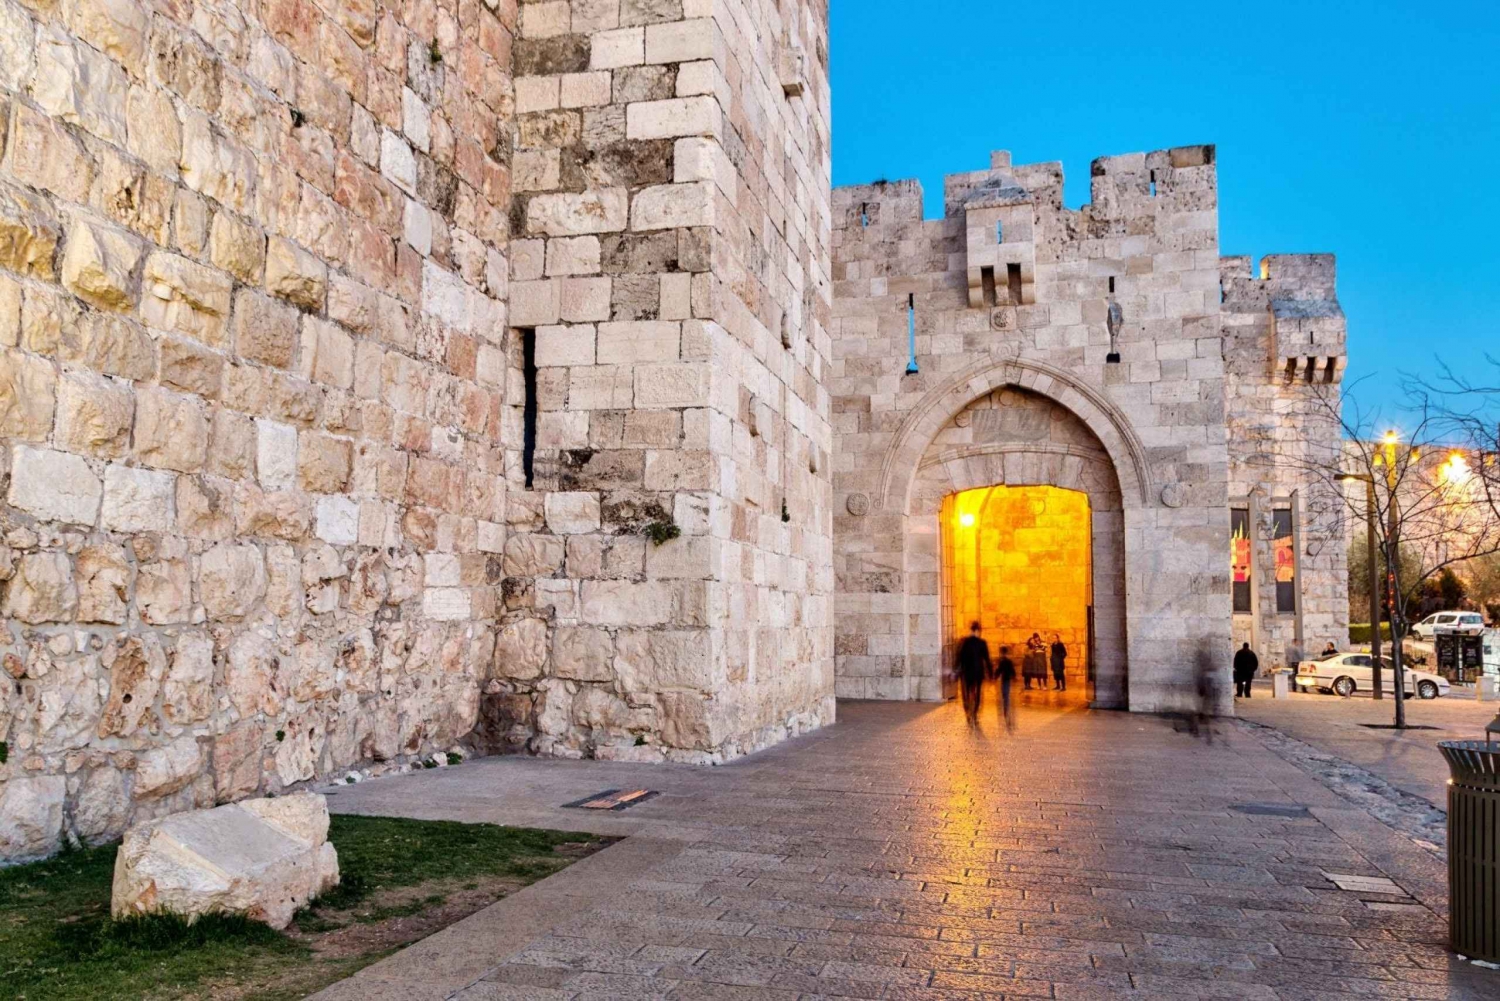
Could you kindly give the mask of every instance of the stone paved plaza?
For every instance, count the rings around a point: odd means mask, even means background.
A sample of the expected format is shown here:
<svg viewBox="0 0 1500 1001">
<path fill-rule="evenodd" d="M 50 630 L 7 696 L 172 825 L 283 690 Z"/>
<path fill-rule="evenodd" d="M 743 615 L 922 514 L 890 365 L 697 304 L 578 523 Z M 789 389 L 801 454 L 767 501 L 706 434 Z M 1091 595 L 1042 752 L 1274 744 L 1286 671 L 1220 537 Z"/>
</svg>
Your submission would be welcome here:
<svg viewBox="0 0 1500 1001">
<path fill-rule="evenodd" d="M 1335 795 L 1233 722 L 1220 722 L 1211 744 L 1156 717 L 1048 706 L 1048 694 L 1021 708 L 1017 734 L 1007 737 L 987 704 L 980 736 L 967 733 L 957 705 L 841 702 L 838 725 L 716 769 L 509 758 L 361 784 L 331 798 L 334 810 L 550 825 L 632 836 L 557 877 L 544 881 L 324 992 L 319 1001 L 448 998 L 470 1001 L 598 999 L 932 999 L 1199 997 L 1334 1001 L 1347 998 L 1492 998 L 1500 996 L 1500 974 L 1465 965 L 1445 952 L 1443 861 Z M 600 815 L 559 805 L 601 789 L 638 787 L 662 794 L 627 812 Z M 1324 874 L 1393 880 L 1378 891 L 1339 888 Z"/>
</svg>

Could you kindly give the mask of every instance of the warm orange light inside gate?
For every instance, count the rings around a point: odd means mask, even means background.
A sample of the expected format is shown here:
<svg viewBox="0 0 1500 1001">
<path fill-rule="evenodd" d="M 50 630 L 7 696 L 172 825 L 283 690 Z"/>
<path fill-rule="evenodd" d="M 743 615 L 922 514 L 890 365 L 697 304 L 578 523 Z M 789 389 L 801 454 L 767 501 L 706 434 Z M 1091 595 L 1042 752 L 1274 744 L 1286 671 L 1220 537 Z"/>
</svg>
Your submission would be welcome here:
<svg viewBox="0 0 1500 1001">
<path fill-rule="evenodd" d="M 976 619 L 996 656 L 1001 645 L 1009 645 L 1019 669 L 1028 639 L 1036 632 L 1049 644 L 1057 633 L 1068 648 L 1067 669 L 1070 690 L 1083 692 L 1091 584 L 1092 520 L 1088 497 L 1085 493 L 1048 486 L 998 486 L 961 492 L 946 498 L 942 515 L 945 527 L 944 551 L 950 637 L 962 638 Z"/>
</svg>

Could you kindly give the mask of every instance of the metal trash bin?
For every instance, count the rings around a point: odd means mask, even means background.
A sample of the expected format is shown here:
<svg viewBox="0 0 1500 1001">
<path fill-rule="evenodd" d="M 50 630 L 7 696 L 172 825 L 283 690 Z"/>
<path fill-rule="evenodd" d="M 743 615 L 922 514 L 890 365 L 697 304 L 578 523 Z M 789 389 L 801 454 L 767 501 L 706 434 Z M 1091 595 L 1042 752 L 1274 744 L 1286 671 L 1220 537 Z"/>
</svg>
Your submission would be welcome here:
<svg viewBox="0 0 1500 1001">
<path fill-rule="evenodd" d="M 1451 775 L 1448 786 L 1448 849 L 1450 948 L 1465 957 L 1493 963 L 1500 962 L 1500 745 L 1484 741 L 1441 741 L 1438 746 L 1449 765 Z"/>
</svg>

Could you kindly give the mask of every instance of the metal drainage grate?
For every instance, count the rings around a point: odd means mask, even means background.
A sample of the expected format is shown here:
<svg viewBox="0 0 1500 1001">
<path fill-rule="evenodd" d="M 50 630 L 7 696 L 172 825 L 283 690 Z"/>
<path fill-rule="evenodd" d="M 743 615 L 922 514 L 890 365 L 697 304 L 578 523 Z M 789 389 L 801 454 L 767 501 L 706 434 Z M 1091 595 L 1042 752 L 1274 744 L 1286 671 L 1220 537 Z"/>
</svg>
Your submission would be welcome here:
<svg viewBox="0 0 1500 1001">
<path fill-rule="evenodd" d="M 600 810 L 620 811 L 642 803 L 659 795 L 657 791 L 640 789 L 634 790 L 610 789 L 570 803 L 564 804 L 564 808 L 574 808 Z"/>
<path fill-rule="evenodd" d="M 1287 818 L 1310 818 L 1311 814 L 1306 806 L 1262 803 L 1245 803 L 1230 806 L 1231 810 L 1245 814 L 1263 816 L 1273 816 Z"/>
</svg>

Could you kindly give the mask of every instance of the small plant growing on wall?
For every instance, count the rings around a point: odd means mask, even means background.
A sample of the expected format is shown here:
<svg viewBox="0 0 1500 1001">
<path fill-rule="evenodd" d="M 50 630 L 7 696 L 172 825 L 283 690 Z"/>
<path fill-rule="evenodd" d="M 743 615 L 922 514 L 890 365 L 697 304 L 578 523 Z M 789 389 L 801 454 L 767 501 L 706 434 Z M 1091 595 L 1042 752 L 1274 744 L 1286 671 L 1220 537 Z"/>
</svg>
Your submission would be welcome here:
<svg viewBox="0 0 1500 1001">
<path fill-rule="evenodd" d="M 438 40 L 434 37 L 430 43 L 428 52 L 430 63 L 434 65 L 442 64 L 443 60 L 443 56 L 439 46 Z"/>
<path fill-rule="evenodd" d="M 785 498 L 783 498 L 781 509 L 781 520 L 785 523 L 790 523 L 791 518 Z"/>
<path fill-rule="evenodd" d="M 673 521 L 655 521 L 645 526 L 643 532 L 657 547 L 669 541 L 681 536 L 681 529 Z"/>
</svg>

